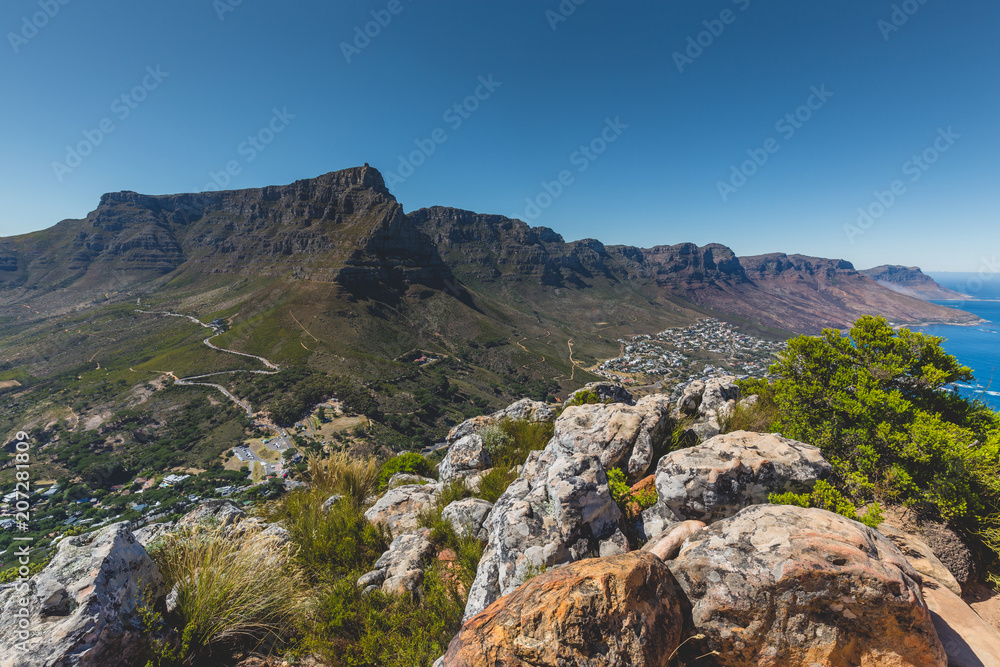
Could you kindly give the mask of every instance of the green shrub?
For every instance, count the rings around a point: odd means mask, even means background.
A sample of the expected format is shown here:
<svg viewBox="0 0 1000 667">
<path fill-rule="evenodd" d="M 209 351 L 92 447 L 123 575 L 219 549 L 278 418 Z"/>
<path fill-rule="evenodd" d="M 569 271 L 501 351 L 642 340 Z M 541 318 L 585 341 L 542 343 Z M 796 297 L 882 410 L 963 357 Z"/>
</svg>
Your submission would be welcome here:
<svg viewBox="0 0 1000 667">
<path fill-rule="evenodd" d="M 595 393 L 591 390 L 585 389 L 577 392 L 573 397 L 565 403 L 564 407 L 605 403 L 610 401 L 603 400 Z"/>
<path fill-rule="evenodd" d="M 391 539 L 385 530 L 371 524 L 365 519 L 361 507 L 345 498 L 324 511 L 323 506 L 328 494 L 311 488 L 295 490 L 284 497 L 268 516 L 270 521 L 281 521 L 289 532 L 292 542 L 296 545 L 295 558 L 313 580 L 365 568 L 375 561 L 388 547 Z"/>
<path fill-rule="evenodd" d="M 389 481 L 394 474 L 401 473 L 425 476 L 431 476 L 433 472 L 429 463 L 423 456 L 414 452 L 409 452 L 393 457 L 384 463 L 378 478 L 378 488 L 380 492 L 387 489 Z"/>
<path fill-rule="evenodd" d="M 479 489 L 475 496 L 489 502 L 494 503 L 499 499 L 516 477 L 512 471 L 498 466 L 493 468 L 480 478 Z"/>
<path fill-rule="evenodd" d="M 804 336 L 793 339 L 770 371 L 777 377 L 771 384 L 778 413 L 776 428 L 786 436 L 817 445 L 834 468 L 833 484 L 855 505 L 877 499 L 902 504 L 938 516 L 1000 555 L 1000 540 L 994 531 L 1000 524 L 1000 417 L 983 405 L 943 389 L 948 383 L 972 379 L 971 371 L 941 349 L 942 339 L 903 329 L 896 330 L 883 318 L 864 317 L 845 335 L 831 329 L 816 337 Z"/>
<path fill-rule="evenodd" d="M 818 479 L 811 494 L 784 493 L 780 494 L 770 494 L 768 502 L 778 505 L 791 505 L 805 508 L 809 507 L 823 509 L 862 523 L 872 528 L 878 528 L 884 518 L 881 507 L 877 502 L 869 505 L 864 515 L 859 515 L 856 507 L 839 491 L 828 483 Z"/>
<path fill-rule="evenodd" d="M 326 663 L 334 667 L 430 667 L 433 661 L 444 653 L 450 640 L 460 629 L 466 601 L 459 588 L 442 565 L 435 565 L 425 572 L 423 590 L 419 600 L 404 596 L 389 596 L 378 590 L 365 596 L 349 576 L 327 583 L 319 593 L 315 612 L 303 624 L 304 648 L 319 655 Z"/>
<path fill-rule="evenodd" d="M 648 488 L 638 492 L 633 493 L 626 480 L 625 472 L 618 468 L 613 468 L 607 472 L 608 484 L 612 497 L 625 517 L 632 518 L 640 512 L 654 505 L 658 498 L 655 487 Z"/>
</svg>

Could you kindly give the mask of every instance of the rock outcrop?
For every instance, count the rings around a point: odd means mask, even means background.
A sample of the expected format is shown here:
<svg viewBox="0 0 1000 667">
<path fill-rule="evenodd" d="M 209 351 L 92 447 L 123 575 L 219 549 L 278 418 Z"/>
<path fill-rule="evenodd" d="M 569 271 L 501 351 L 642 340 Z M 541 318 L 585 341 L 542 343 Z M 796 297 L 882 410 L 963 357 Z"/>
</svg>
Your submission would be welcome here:
<svg viewBox="0 0 1000 667">
<path fill-rule="evenodd" d="M 660 559 L 648 553 L 635 552 L 610 558 L 578 562 L 539 575 L 468 622 L 451 644 L 441 664 L 447 667 L 549 667 L 579 666 L 598 667 L 666 667 L 681 638 L 682 624 L 681 607 L 676 595 L 676 586 L 670 571 Z"/>
<path fill-rule="evenodd" d="M 579 452 L 598 456 L 605 470 L 617 465 L 623 468 L 632 482 L 637 481 L 646 475 L 653 462 L 654 452 L 670 434 L 671 425 L 669 398 L 663 395 L 651 395 L 640 400 L 634 405 L 622 403 L 578 405 L 567 407 L 556 421 L 554 438 L 565 447 Z"/>
<path fill-rule="evenodd" d="M 434 545 L 429 541 L 430 530 L 422 529 L 417 531 L 401 535 L 395 538 L 388 549 L 376 562 L 372 571 L 362 576 L 358 581 L 358 586 L 368 592 L 380 587 L 386 593 L 395 594 L 416 593 L 423 580 L 423 573 L 427 562 L 434 554 Z"/>
<path fill-rule="evenodd" d="M 440 491 L 439 485 L 427 485 L 404 485 L 389 490 L 365 512 L 365 518 L 373 524 L 381 524 L 388 528 L 394 537 L 419 530 L 419 514 L 433 506 Z"/>
<path fill-rule="evenodd" d="M 864 665 L 872 667 L 944 667 L 948 663 L 920 589 L 920 576 L 891 542 L 873 529 L 823 510 L 758 504 L 702 529 L 687 540 L 677 558 L 667 563 L 691 606 L 692 632 L 705 637 L 684 647 L 696 656 L 715 651 L 714 662 L 729 667 L 752 665 Z"/>
<path fill-rule="evenodd" d="M 55 557 L 24 589 L 16 585 L 0 593 L 0 664 L 4 667 L 105 667 L 109 665 L 131 666 L 138 662 L 144 649 L 142 621 L 137 610 L 147 590 L 154 596 L 162 594 L 162 578 L 158 569 L 124 523 L 118 523 L 88 534 L 66 538 L 60 543 Z M 20 606 L 22 597 L 30 603 L 27 607 Z M 21 615 L 22 608 L 29 610 L 26 617 Z"/>
<path fill-rule="evenodd" d="M 492 503 L 478 498 L 467 498 L 450 503 L 441 512 L 442 519 L 450 523 L 459 536 L 471 535 L 480 536 L 485 521 L 493 507 Z M 480 538 L 485 540 L 485 533 Z"/>
<path fill-rule="evenodd" d="M 498 500 L 485 523 L 488 542 L 471 589 L 466 609 L 466 619 L 476 615 L 497 599 L 513 591 L 530 575 L 542 569 L 596 555 L 614 555 L 628 550 L 627 540 L 617 525 L 621 514 L 611 496 L 605 472 L 598 455 L 583 453 L 553 438 L 543 451 L 531 454 L 518 477 Z"/>
<path fill-rule="evenodd" d="M 739 431 L 715 437 L 697 446 L 673 452 L 662 458 L 657 465 L 656 482 L 658 497 L 656 505 L 643 513 L 644 529 L 647 539 L 655 538 L 674 523 L 693 519 L 708 523 L 734 515 L 744 507 L 767 502 L 769 494 L 790 491 L 800 493 L 810 491 L 817 480 L 827 478 L 832 472 L 832 466 L 826 462 L 818 448 L 773 434 L 762 434 Z"/>
</svg>

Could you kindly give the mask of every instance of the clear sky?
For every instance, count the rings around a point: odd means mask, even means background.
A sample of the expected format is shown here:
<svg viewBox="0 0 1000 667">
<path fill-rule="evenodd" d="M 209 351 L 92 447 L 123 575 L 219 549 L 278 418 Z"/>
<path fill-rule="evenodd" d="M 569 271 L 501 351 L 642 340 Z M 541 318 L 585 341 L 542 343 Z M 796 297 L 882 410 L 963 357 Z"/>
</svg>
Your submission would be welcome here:
<svg viewBox="0 0 1000 667">
<path fill-rule="evenodd" d="M 0 84 L 3 117 L 0 168 L 0 235 L 23 234 L 93 210 L 102 192 L 126 190 L 155 194 L 206 190 L 214 181 L 230 189 L 281 184 L 368 162 L 380 169 L 406 210 L 439 204 L 508 215 L 553 228 L 569 240 L 592 237 L 610 244 L 725 243 L 742 255 L 779 251 L 848 259 L 861 268 L 884 263 L 918 265 L 930 270 L 978 271 L 985 256 L 1000 255 L 1000 76 L 1000 5 L 995 1 L 891 0 L 610 2 L 606 0 L 509 0 L 498 2 L 423 0 L 306 1 L 248 0 L 5 0 L 0 9 Z"/>
</svg>

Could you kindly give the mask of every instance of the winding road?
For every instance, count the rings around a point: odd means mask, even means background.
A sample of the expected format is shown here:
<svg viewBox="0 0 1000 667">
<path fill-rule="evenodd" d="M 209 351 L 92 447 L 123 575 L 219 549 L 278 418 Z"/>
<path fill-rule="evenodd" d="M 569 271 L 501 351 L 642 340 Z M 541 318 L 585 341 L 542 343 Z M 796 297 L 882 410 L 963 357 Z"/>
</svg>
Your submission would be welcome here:
<svg viewBox="0 0 1000 667">
<path fill-rule="evenodd" d="M 267 367 L 274 370 L 239 370 L 223 371 L 181 378 L 171 371 L 158 371 L 174 378 L 176 384 L 182 386 L 201 386 L 213 388 L 217 390 L 242 409 L 246 411 L 248 417 L 253 418 L 254 413 L 250 403 L 238 398 L 222 385 L 212 383 L 191 381 L 219 375 L 243 373 L 265 375 L 273 375 L 280 372 L 280 367 L 264 357 L 218 347 L 210 341 L 223 333 L 220 328 L 203 322 L 192 316 L 163 311 L 148 311 L 136 309 L 137 313 L 185 318 L 205 328 L 212 330 L 213 334 L 202 341 L 205 345 L 214 350 L 258 360 Z"/>
</svg>

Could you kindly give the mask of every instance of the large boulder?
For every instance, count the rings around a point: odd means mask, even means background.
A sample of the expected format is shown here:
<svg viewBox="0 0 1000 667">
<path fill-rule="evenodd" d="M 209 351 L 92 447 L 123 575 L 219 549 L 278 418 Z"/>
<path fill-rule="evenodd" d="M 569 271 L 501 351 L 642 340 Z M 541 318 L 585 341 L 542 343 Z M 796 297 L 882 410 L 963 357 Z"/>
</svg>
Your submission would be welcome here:
<svg viewBox="0 0 1000 667">
<path fill-rule="evenodd" d="M 610 493 L 605 472 L 597 455 L 581 453 L 553 438 L 543 451 L 531 453 L 517 478 L 497 501 L 484 524 L 488 542 L 468 598 L 466 619 L 476 615 L 502 596 L 511 592 L 531 575 L 545 568 L 598 555 L 614 555 L 628 550 L 627 539 L 617 526 L 621 514 Z"/>
<path fill-rule="evenodd" d="M 660 394 L 644 397 L 633 406 L 623 403 L 581 405 L 567 407 L 556 421 L 554 437 L 562 444 L 582 453 L 597 455 L 606 470 L 614 466 L 621 466 L 627 473 L 630 480 L 634 482 L 644 477 L 652 464 L 655 449 L 661 445 L 670 434 L 672 425 L 670 417 L 670 401 L 667 396 Z"/>
<path fill-rule="evenodd" d="M 553 421 L 557 415 L 555 406 L 526 398 L 515 402 L 507 407 L 490 415 L 473 417 L 453 427 L 447 436 L 446 441 L 451 444 L 488 426 L 497 423 L 506 419 L 519 420 L 523 419 L 536 422 Z"/>
<path fill-rule="evenodd" d="M 358 581 L 358 586 L 368 591 L 381 587 L 384 592 L 394 594 L 415 593 L 423 580 L 423 573 L 427 562 L 434 555 L 434 545 L 429 541 L 430 529 L 422 529 L 418 531 L 398 536 L 392 542 L 389 548 L 375 563 L 372 571 L 362 576 Z"/>
<path fill-rule="evenodd" d="M 439 465 L 439 478 L 443 482 L 458 478 L 467 477 L 489 468 L 491 464 L 489 455 L 486 450 L 481 436 L 477 433 L 471 433 L 454 442 L 450 447 Z"/>
<path fill-rule="evenodd" d="M 507 419 L 516 420 L 526 420 L 536 422 L 543 422 L 555 420 L 557 413 L 555 407 L 546 403 L 524 398 L 499 411 L 489 415 L 490 422 L 495 423 Z"/>
<path fill-rule="evenodd" d="M 571 403 L 576 399 L 583 395 L 590 394 L 596 396 L 599 401 L 603 403 L 621 403 L 629 405 L 636 405 L 636 398 L 622 384 L 602 381 L 587 384 L 582 388 L 574 392 L 568 396 L 566 402 Z"/>
<path fill-rule="evenodd" d="M 441 516 L 443 520 L 451 524 L 459 536 L 471 535 L 478 536 L 486 519 L 493 507 L 492 503 L 478 498 L 468 498 L 452 502 L 442 510 Z"/>
<path fill-rule="evenodd" d="M 242 520 L 247 516 L 244 510 L 231 500 L 221 499 L 207 501 L 186 514 L 178 520 L 177 525 L 180 528 L 211 524 L 229 527 Z"/>
<path fill-rule="evenodd" d="M 693 519 L 708 523 L 731 516 L 748 505 L 766 503 L 771 492 L 809 492 L 818 479 L 822 479 L 832 474 L 832 466 L 823 458 L 819 448 L 772 434 L 762 434 L 738 431 L 715 437 L 697 446 L 676 451 L 662 458 L 657 466 L 656 481 L 658 500 L 656 505 L 644 513 L 645 531 L 648 538 L 654 538 L 673 523 Z"/>
<path fill-rule="evenodd" d="M 440 490 L 439 485 L 427 485 L 405 485 L 388 490 L 364 515 L 369 522 L 386 526 L 394 537 L 420 530 L 419 513 L 431 508 L 436 501 Z"/>
<path fill-rule="evenodd" d="M 700 415 L 710 419 L 713 418 L 720 419 L 725 416 L 735 403 L 740 400 L 741 392 L 736 383 L 736 378 L 732 376 L 725 376 L 710 379 L 705 382 L 698 411 Z"/>
<path fill-rule="evenodd" d="M 667 563 L 691 605 L 692 632 L 704 639 L 694 639 L 683 648 L 693 657 L 715 651 L 713 659 L 719 666 L 736 667 L 751 665 L 863 665 L 867 667 L 945 667 L 947 660 L 921 592 L 919 575 L 891 542 L 873 529 L 824 510 L 759 504 L 698 531 L 686 541 L 678 557 Z"/>
<path fill-rule="evenodd" d="M 1000 635 L 997 630 L 986 622 L 956 594 L 947 587 L 927 579 L 923 588 L 923 596 L 932 614 L 934 626 L 947 655 L 949 667 L 1000 667 Z"/>
<path fill-rule="evenodd" d="M 163 579 L 157 567 L 123 522 L 88 534 L 66 538 L 60 542 L 54 559 L 27 584 L 16 585 L 0 592 L 0 662 L 3 667 L 104 667 L 108 665 L 127 667 L 138 663 L 146 646 L 142 621 L 137 610 L 147 592 L 154 598 L 162 596 Z"/>
<path fill-rule="evenodd" d="M 447 667 L 529 667 L 608 667 L 626 665 L 633 667 L 666 667 L 681 640 L 682 617 L 674 580 L 665 564 L 651 553 L 635 552 L 610 558 L 586 560 L 542 573 L 467 622 L 451 644 L 441 664 Z"/>
</svg>

